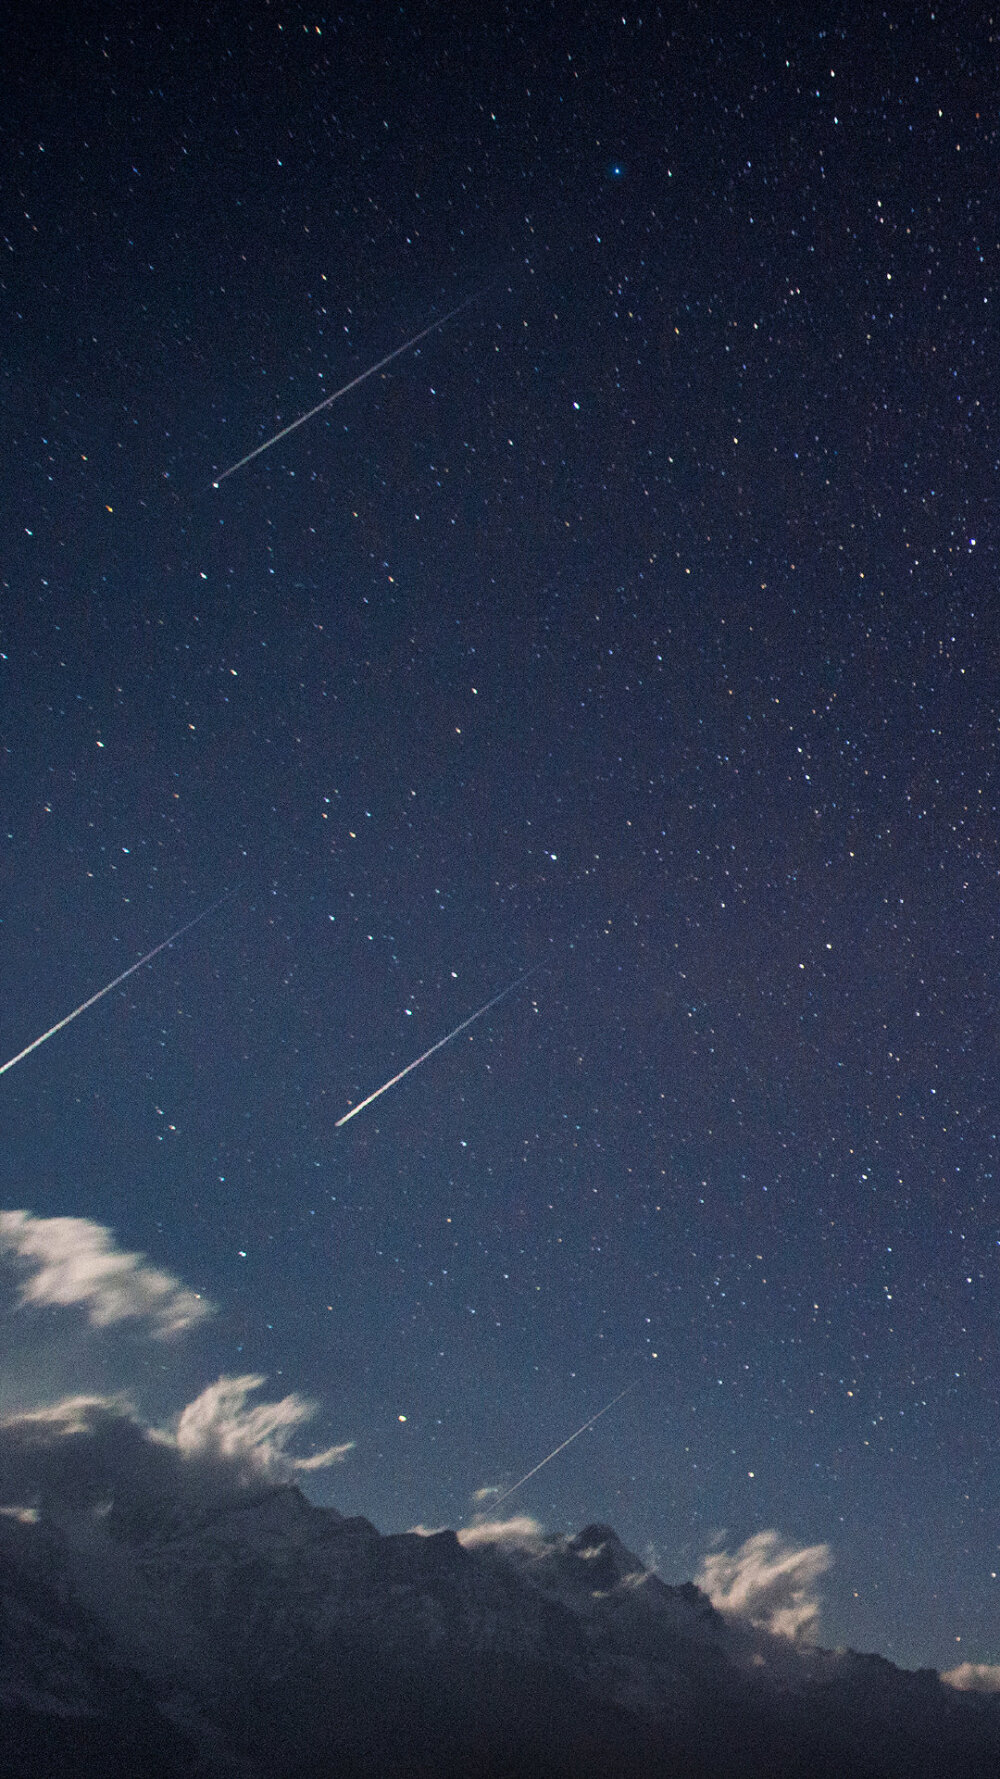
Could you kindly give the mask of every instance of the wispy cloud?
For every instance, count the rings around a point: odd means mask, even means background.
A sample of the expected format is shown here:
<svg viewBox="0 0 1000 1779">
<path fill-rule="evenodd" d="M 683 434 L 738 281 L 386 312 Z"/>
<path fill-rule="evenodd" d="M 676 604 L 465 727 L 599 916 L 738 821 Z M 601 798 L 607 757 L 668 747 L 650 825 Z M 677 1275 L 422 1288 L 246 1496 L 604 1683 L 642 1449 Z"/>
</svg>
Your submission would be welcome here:
<svg viewBox="0 0 1000 1779">
<path fill-rule="evenodd" d="M 489 1545 L 526 1550 L 533 1552 L 541 1551 L 544 1545 L 544 1533 L 540 1522 L 526 1514 L 501 1520 L 480 1519 L 457 1532 L 458 1541 L 468 1549 Z"/>
<path fill-rule="evenodd" d="M 832 1552 L 826 1543 L 800 1547 L 785 1540 L 776 1530 L 765 1530 L 750 1537 L 733 1553 L 723 1551 L 707 1554 L 695 1579 L 718 1610 L 793 1640 L 811 1638 L 817 1628 L 820 1606 L 815 1590 L 818 1579 L 832 1567 Z"/>
<path fill-rule="evenodd" d="M 336 1445 L 308 1457 L 295 1457 L 286 1450 L 291 1437 L 316 1414 L 316 1405 L 295 1393 L 248 1409 L 247 1398 L 266 1383 L 264 1376 L 246 1375 L 237 1377 L 220 1377 L 182 1411 L 177 1425 L 176 1444 L 182 1457 L 215 1460 L 236 1466 L 249 1475 L 270 1480 L 287 1480 L 291 1474 L 320 1470 L 344 1459 L 354 1442 Z"/>
<path fill-rule="evenodd" d="M 180 1334 L 213 1313 L 213 1305 L 169 1274 L 147 1264 L 143 1254 L 120 1251 L 110 1230 L 87 1219 L 69 1217 L 39 1218 L 24 1210 L 0 1211 L 0 1255 L 7 1257 L 21 1276 L 18 1297 L 20 1306 L 81 1308 L 92 1325 L 101 1328 L 129 1320 L 142 1324 L 152 1336 L 162 1339 Z"/>
<path fill-rule="evenodd" d="M 0 1508 L 70 1507 L 82 1510 L 110 1502 L 124 1508 L 140 1503 L 213 1498 L 256 1485 L 290 1481 L 299 1471 L 315 1469 L 341 1460 L 351 1446 L 335 1446 L 313 1457 L 297 1458 L 287 1450 L 288 1442 L 316 1410 L 297 1395 L 246 1410 L 246 1396 L 265 1382 L 264 1378 L 222 1378 L 186 1407 L 173 1430 L 147 1426 L 125 1398 L 79 1395 L 30 1412 L 0 1419 Z"/>
<path fill-rule="evenodd" d="M 948 1671 L 941 1672 L 940 1677 L 941 1681 L 959 1691 L 972 1691 L 988 1693 L 1000 1693 L 1000 1664 L 980 1664 L 965 1662 Z"/>
</svg>

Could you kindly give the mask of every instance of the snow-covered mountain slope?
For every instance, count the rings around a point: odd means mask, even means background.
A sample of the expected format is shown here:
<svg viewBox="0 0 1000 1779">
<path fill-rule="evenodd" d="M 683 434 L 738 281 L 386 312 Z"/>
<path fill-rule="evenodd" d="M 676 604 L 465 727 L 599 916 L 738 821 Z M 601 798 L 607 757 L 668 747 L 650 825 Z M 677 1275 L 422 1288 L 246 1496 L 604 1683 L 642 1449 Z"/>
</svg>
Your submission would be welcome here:
<svg viewBox="0 0 1000 1779">
<path fill-rule="evenodd" d="M 574 1537 L 498 1532 L 380 1535 L 369 1522 L 313 1507 L 294 1487 L 239 1491 L 200 1507 L 167 1501 L 0 1518 L 0 1775 L 165 1778 L 206 1773 L 293 1779 L 371 1775 L 615 1775 L 615 1779 L 661 1774 L 703 1779 L 845 1775 L 874 1779 L 985 1779 L 1000 1772 L 1000 1704 L 993 1698 L 955 1694 L 932 1673 L 908 1674 L 878 1659 L 803 1647 L 722 1618 L 694 1585 L 673 1589 L 645 1570 L 606 1526 L 590 1526 Z"/>
</svg>

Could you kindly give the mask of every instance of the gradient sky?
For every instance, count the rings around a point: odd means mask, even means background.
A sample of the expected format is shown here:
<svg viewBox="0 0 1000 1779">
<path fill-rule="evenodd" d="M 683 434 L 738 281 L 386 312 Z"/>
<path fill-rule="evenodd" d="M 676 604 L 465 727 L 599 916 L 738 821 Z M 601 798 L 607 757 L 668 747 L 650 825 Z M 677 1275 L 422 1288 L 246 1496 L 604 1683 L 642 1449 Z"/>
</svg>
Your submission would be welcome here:
<svg viewBox="0 0 1000 1779">
<path fill-rule="evenodd" d="M 1 1061 L 229 890 L 233 898 L 3 1077 L 0 1206 L 91 1220 L 219 1306 L 187 1339 L 164 1346 L 6 1300 L 0 1409 L 121 1386 L 164 1420 L 224 1371 L 317 1399 L 316 1446 L 354 1440 L 349 1458 L 307 1490 L 386 1529 L 467 1521 L 476 1489 L 508 1486 L 621 1390 L 637 1387 L 509 1502 L 555 1530 L 604 1519 L 671 1581 L 693 1575 L 708 1548 L 765 1531 L 831 1552 L 819 1634 L 914 1665 L 998 1660 L 997 1412 L 1000 606 L 997 591 L 998 74 L 988 15 L 921 6 L 790 8 L 539 6 L 353 5 L 219 5 L 13 9 L 2 86 L 8 142 L 3 224 Z M 468 297 L 459 316 L 214 489 L 222 470 Z M 528 969 L 532 978 L 341 1130 L 342 1114 Z"/>
</svg>

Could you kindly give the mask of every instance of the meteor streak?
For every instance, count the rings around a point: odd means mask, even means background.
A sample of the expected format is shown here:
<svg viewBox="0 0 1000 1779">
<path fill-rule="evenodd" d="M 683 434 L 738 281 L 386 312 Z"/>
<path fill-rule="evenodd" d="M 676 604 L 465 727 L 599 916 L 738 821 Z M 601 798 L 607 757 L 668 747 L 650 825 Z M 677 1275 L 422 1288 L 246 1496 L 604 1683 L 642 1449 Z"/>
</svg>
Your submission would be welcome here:
<svg viewBox="0 0 1000 1779">
<path fill-rule="evenodd" d="M 223 481 L 245 465 L 375 374 L 395 359 L 410 350 L 429 334 L 444 326 L 475 299 L 471 296 L 450 312 L 429 324 L 415 336 L 389 353 L 375 364 L 352 379 L 342 387 L 258 446 L 220 474 L 211 484 L 217 490 Z"/>
<path fill-rule="evenodd" d="M 517 1482 L 504 1491 L 492 1504 L 492 1508 L 497 1507 L 585 1432 L 598 1420 L 637 1386 L 635 1381 L 600 1410 L 537 1464 Z"/>
<path fill-rule="evenodd" d="M 230 899 L 237 892 L 233 891 L 228 893 L 181 927 L 63 1018 L 0 1067 L 0 1076 L 8 1071 L 137 971 Z"/>
<path fill-rule="evenodd" d="M 542 966 L 537 966 L 532 970 L 527 972 L 499 993 L 395 1075 L 336 1121 L 335 1128 L 340 1128 L 384 1093 L 397 1084 L 407 1075 L 462 1032 L 537 971 Z"/>
</svg>

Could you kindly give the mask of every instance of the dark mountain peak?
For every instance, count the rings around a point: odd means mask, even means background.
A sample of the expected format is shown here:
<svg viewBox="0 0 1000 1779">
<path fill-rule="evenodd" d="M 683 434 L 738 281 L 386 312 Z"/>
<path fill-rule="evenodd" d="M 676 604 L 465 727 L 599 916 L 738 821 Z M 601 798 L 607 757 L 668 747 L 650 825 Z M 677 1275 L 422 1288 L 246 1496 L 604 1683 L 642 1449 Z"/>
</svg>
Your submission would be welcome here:
<svg viewBox="0 0 1000 1779">
<path fill-rule="evenodd" d="M 311 1526 L 320 1514 L 339 1524 L 341 1517 L 334 1509 L 316 1509 L 294 1484 L 241 1486 L 214 1494 L 165 1495 L 115 1498 L 104 1511 L 107 1534 L 116 1542 L 135 1545 L 170 1543 L 183 1538 L 201 1538 L 207 1534 L 228 1539 L 267 1534 L 282 1536 Z"/>
<path fill-rule="evenodd" d="M 598 1522 L 593 1522 L 582 1528 L 580 1532 L 570 1537 L 569 1544 L 575 1548 L 595 1548 L 606 1544 L 625 1549 L 614 1530 L 608 1525 Z"/>
<path fill-rule="evenodd" d="M 445 1529 L 426 1534 L 410 1532 L 388 1536 L 380 1540 L 384 1554 L 396 1581 L 416 1584 L 456 1578 L 465 1571 L 473 1560 L 452 1530 Z"/>
<path fill-rule="evenodd" d="M 591 1523 L 577 1534 L 566 1539 L 564 1549 L 581 1567 L 581 1579 L 592 1593 L 609 1592 L 625 1582 L 645 1577 L 647 1573 L 642 1563 L 626 1548 L 611 1527 L 600 1523 Z"/>
<path fill-rule="evenodd" d="M 378 1539 L 382 1536 L 372 1522 L 362 1515 L 356 1515 L 342 1518 L 338 1516 L 340 1530 L 344 1533 L 367 1539 Z M 326 1509 L 328 1513 L 333 1513 L 334 1509 Z"/>
<path fill-rule="evenodd" d="M 904 1674 L 880 1658 L 806 1649 L 722 1617 L 693 1583 L 671 1588 L 647 1571 L 609 1526 L 595 1521 L 574 1534 L 541 1535 L 485 1525 L 465 1543 L 452 1530 L 382 1536 L 366 1519 L 311 1505 L 294 1486 L 267 1486 L 206 1501 L 106 1507 L 0 1526 L 0 1744 L 36 1750 L 17 1772 L 62 1776 L 67 1723 L 90 1725 L 79 1748 L 101 1748 L 103 1764 L 79 1760 L 73 1779 L 103 1779 L 114 1770 L 182 1779 L 199 1772 L 238 1773 L 241 1779 L 451 1779 L 461 1773 L 509 1779 L 667 1779 L 829 1779 L 847 1773 L 870 1779 L 997 1779 L 1000 1702 L 953 1692 L 934 1673 Z"/>
<path fill-rule="evenodd" d="M 720 1631 L 725 1628 L 725 1620 L 703 1590 L 693 1582 L 688 1581 L 669 1588 L 671 1595 L 691 1616 L 692 1620 L 705 1630 L 711 1627 Z"/>
</svg>

